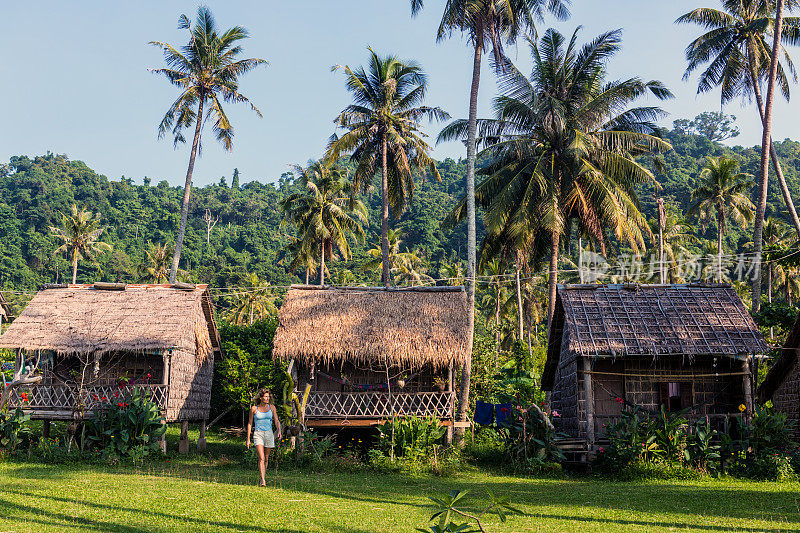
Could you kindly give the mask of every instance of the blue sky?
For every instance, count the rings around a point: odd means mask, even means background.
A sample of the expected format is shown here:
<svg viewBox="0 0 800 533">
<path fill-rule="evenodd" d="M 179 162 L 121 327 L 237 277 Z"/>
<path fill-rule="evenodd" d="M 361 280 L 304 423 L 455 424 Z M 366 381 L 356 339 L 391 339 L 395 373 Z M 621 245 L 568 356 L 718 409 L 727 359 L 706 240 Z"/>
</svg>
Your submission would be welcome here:
<svg viewBox="0 0 800 533">
<path fill-rule="evenodd" d="M 157 140 L 156 126 L 177 93 L 175 88 L 146 70 L 163 65 L 159 50 L 146 44 L 153 39 L 183 45 L 186 31 L 176 30 L 180 13 L 194 17 L 198 2 L 171 2 L 50 1 L 5 3 L 0 45 L 3 69 L 0 100 L 5 103 L 0 138 L 0 161 L 15 155 L 37 155 L 50 151 L 78 159 L 113 180 L 125 175 L 140 184 L 143 176 L 182 184 L 190 150 L 184 145 L 175 150 L 170 139 Z M 454 117 L 466 116 L 472 54 L 460 35 L 437 45 L 435 35 L 444 0 L 427 0 L 424 12 L 412 20 L 408 0 L 299 0 L 291 1 L 207 1 L 221 28 L 244 24 L 252 34 L 245 44 L 246 56 L 266 58 L 271 64 L 242 78 L 241 89 L 265 114 L 262 120 L 243 106 L 229 106 L 227 110 L 236 128 L 234 150 L 227 154 L 209 134 L 195 169 L 195 184 L 202 185 L 231 177 L 233 167 L 239 167 L 243 180 L 273 181 L 293 163 L 302 163 L 320 155 L 333 129 L 332 119 L 348 102 L 342 74 L 329 72 L 333 64 L 359 65 L 366 60 L 366 46 L 419 61 L 430 77 L 428 104 L 441 106 Z M 540 27 L 554 26 L 570 34 L 577 25 L 583 26 L 581 42 L 609 29 L 623 28 L 623 49 L 609 67 L 612 77 L 637 76 L 664 81 L 677 96 L 663 106 L 671 114 L 664 125 L 676 118 L 691 118 L 702 111 L 719 109 L 719 94 L 696 96 L 695 81 L 682 82 L 685 46 L 700 30 L 672 24 L 678 16 L 700 5 L 718 7 L 718 0 L 573 0 L 572 18 L 564 23 L 547 19 Z M 741 133 L 735 144 L 754 145 L 761 142 L 756 107 L 737 102 L 724 110 L 737 116 Z M 788 104 L 779 99 L 776 104 L 774 138 L 800 138 L 800 125 Z M 486 64 L 482 76 L 479 115 L 487 116 L 495 90 L 494 77 Z M 462 156 L 463 144 L 439 145 L 433 154 L 438 158 Z M 507 51 L 528 72 L 529 56 L 526 45 Z M 438 132 L 436 125 L 425 128 L 433 138 Z"/>
</svg>

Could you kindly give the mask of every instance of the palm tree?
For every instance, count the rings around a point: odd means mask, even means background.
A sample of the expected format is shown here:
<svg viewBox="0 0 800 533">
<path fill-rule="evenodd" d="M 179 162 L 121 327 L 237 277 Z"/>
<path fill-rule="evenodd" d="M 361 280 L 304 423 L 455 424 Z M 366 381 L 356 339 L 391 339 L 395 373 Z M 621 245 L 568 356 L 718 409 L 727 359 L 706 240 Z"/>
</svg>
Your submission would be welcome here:
<svg viewBox="0 0 800 533">
<path fill-rule="evenodd" d="M 495 330 L 495 338 L 498 352 L 500 348 L 501 322 L 501 309 L 508 296 L 504 281 L 505 267 L 497 257 L 489 261 L 482 262 L 482 273 L 490 277 L 479 306 L 486 310 L 486 320 L 485 325 L 487 329 L 494 326 Z M 497 353 L 495 356 L 495 365 L 497 361 Z"/>
<path fill-rule="evenodd" d="M 779 220 L 769 216 L 764 223 L 763 238 L 764 248 L 768 251 L 785 250 L 792 241 L 792 236 L 787 226 Z M 779 273 L 783 267 L 774 261 L 770 261 L 767 266 L 767 292 L 768 302 L 772 304 L 773 294 L 773 285 L 776 279 L 780 277 Z"/>
<path fill-rule="evenodd" d="M 172 247 L 167 244 L 157 244 L 149 243 L 149 248 L 146 252 L 144 260 L 137 269 L 140 283 L 166 283 L 169 278 L 171 259 L 173 252 Z"/>
<path fill-rule="evenodd" d="M 729 217 L 744 228 L 753 218 L 755 208 L 749 197 L 749 192 L 753 185 L 752 175 L 745 173 L 736 173 L 739 163 L 734 159 L 722 156 L 715 158 L 710 158 L 701 172 L 701 184 L 692 191 L 691 204 L 687 212 L 688 217 L 698 216 L 702 229 L 706 228 L 713 215 L 716 220 L 718 235 L 716 251 L 718 256 L 717 267 L 717 281 L 721 283 L 723 276 L 722 270 L 723 238 L 726 232 L 726 222 Z"/>
<path fill-rule="evenodd" d="M 325 260 L 332 258 L 334 245 L 346 261 L 350 256 L 349 237 L 353 236 L 363 241 L 364 231 L 359 221 L 366 221 L 367 215 L 366 208 L 362 202 L 354 197 L 351 184 L 346 176 L 346 172 L 334 160 L 326 159 L 313 162 L 306 168 L 295 166 L 295 170 L 299 177 L 298 182 L 306 190 L 290 195 L 280 203 L 284 216 L 284 220 L 295 225 L 304 248 L 318 250 L 320 262 L 320 285 L 324 285 L 325 275 Z"/>
<path fill-rule="evenodd" d="M 529 40 L 534 62 L 533 72 L 529 80 L 507 61 L 500 77 L 501 95 L 495 99 L 496 118 L 477 121 L 481 140 L 491 161 L 481 172 L 488 176 L 476 190 L 476 199 L 484 208 L 488 232 L 498 234 L 506 232 L 526 243 L 534 258 L 546 247 L 549 252 L 549 283 L 548 328 L 554 312 L 560 243 L 574 221 L 580 234 L 589 236 L 605 251 L 609 232 L 637 252 L 643 249 L 649 229 L 639 208 L 635 186 L 655 182 L 652 173 L 635 159 L 642 155 L 653 156 L 669 149 L 670 145 L 655 135 L 657 128 L 653 121 L 664 113 L 657 107 L 627 107 L 634 101 L 649 92 L 660 99 L 671 98 L 671 93 L 659 82 L 632 78 L 620 81 L 606 81 L 606 63 L 619 49 L 620 31 L 607 32 L 578 49 L 576 30 L 568 42 L 557 30 L 549 29 L 539 43 Z M 468 126 L 467 120 L 452 122 L 440 135 L 441 140 L 464 137 Z M 463 199 L 450 216 L 457 220 L 464 216 Z"/>
<path fill-rule="evenodd" d="M 685 80 L 702 65 L 709 64 L 699 77 L 698 93 L 704 93 L 721 86 L 721 101 L 723 105 L 741 96 L 748 98 L 754 96 L 761 121 L 766 126 L 766 112 L 760 85 L 763 80 L 772 80 L 772 61 L 773 47 L 766 41 L 770 32 L 775 33 L 776 23 L 774 16 L 776 9 L 775 0 L 722 0 L 722 10 L 710 8 L 698 8 L 678 18 L 675 23 L 697 24 L 709 30 L 689 44 L 686 50 L 688 65 L 684 75 Z M 800 237 L 800 223 L 773 144 L 768 135 L 769 152 L 792 223 Z M 775 51 L 783 53 L 783 65 L 775 61 L 775 79 L 784 97 L 789 100 L 789 75 L 796 81 L 797 77 L 790 57 L 783 47 L 775 46 Z M 800 17 L 786 17 L 779 41 L 785 44 L 800 44 Z M 787 10 L 792 10 L 800 4 L 797 0 L 787 0 L 786 5 Z"/>
<path fill-rule="evenodd" d="M 377 244 L 367 251 L 368 258 L 362 266 L 362 270 L 367 271 L 375 271 L 384 272 L 384 257 L 382 240 L 381 238 Z M 388 244 L 388 268 L 390 271 L 392 267 L 396 262 L 396 256 L 401 253 L 402 236 L 400 231 L 396 229 L 390 229 L 387 234 Z"/>
<path fill-rule="evenodd" d="M 76 283 L 78 260 L 94 261 L 99 252 L 112 250 L 111 245 L 98 240 L 103 232 L 103 228 L 98 227 L 100 215 L 87 210 L 83 208 L 78 210 L 77 206 L 73 204 L 69 215 L 62 213 L 62 227 L 49 227 L 51 234 L 63 243 L 56 249 L 55 254 L 63 253 L 71 260 L 72 270 L 72 284 Z"/>
<path fill-rule="evenodd" d="M 477 271 L 476 213 L 475 208 L 475 175 L 476 157 L 477 103 L 483 52 L 489 47 L 493 50 L 496 65 L 500 65 L 504 42 L 510 44 L 527 30 L 535 31 L 535 20 L 542 20 L 546 10 L 563 20 L 569 17 L 568 0 L 447 0 L 437 34 L 437 43 L 457 32 L 466 33 L 473 50 L 473 63 L 469 102 L 469 111 L 465 138 L 467 155 L 466 197 L 467 237 L 467 295 L 469 311 L 467 346 L 472 346 L 474 330 L 475 284 L 475 275 Z M 471 353 L 463 364 L 460 381 L 457 418 L 463 422 L 466 418 L 471 372 Z M 411 0 L 412 15 L 417 13 L 423 8 L 423 0 Z M 458 430 L 459 436 L 464 430 Z"/>
<path fill-rule="evenodd" d="M 388 267 L 393 279 L 399 282 L 408 282 L 412 284 L 420 284 L 424 282 L 434 282 L 433 278 L 424 272 L 427 268 L 426 261 L 415 250 L 401 249 L 402 242 L 402 236 L 399 230 L 391 229 L 388 233 L 389 246 L 388 251 Z M 384 271 L 383 251 L 381 246 L 377 245 L 367 251 L 368 259 L 361 267 L 366 271 Z"/>
<path fill-rule="evenodd" d="M 688 245 L 700 245 L 700 240 L 694 233 L 693 227 L 677 213 L 667 212 L 664 220 L 663 239 L 663 255 L 665 264 L 668 268 L 666 276 L 669 283 L 679 283 L 683 281 L 678 275 L 680 258 L 687 256 L 690 252 Z M 650 264 L 659 264 L 659 270 L 662 266 L 656 250 Z M 658 233 L 658 221 L 652 221 L 650 230 L 654 233 Z M 654 276 L 658 276 L 660 272 L 653 272 Z"/>
<path fill-rule="evenodd" d="M 261 280 L 256 273 L 251 273 L 248 277 L 248 287 L 242 287 L 233 297 L 233 304 L 227 318 L 230 323 L 238 325 L 252 325 L 255 321 L 264 319 L 268 316 L 276 316 L 278 312 L 275 302 L 277 298 L 272 292 L 269 282 Z"/>
<path fill-rule="evenodd" d="M 380 174 L 382 203 L 381 234 L 383 265 L 381 280 L 387 287 L 390 283 L 388 226 L 390 204 L 396 217 L 402 212 L 414 191 L 413 172 L 427 168 L 431 174 L 440 179 L 434 160 L 429 155 L 430 147 L 424 140 L 425 135 L 420 131 L 420 121 L 425 118 L 432 121 L 450 118 L 441 108 L 421 106 L 427 90 L 427 79 L 421 67 L 415 62 L 401 60 L 393 56 L 380 57 L 370 48 L 370 59 L 366 70 L 363 66 L 353 70 L 348 66 L 343 67 L 346 77 L 347 90 L 352 94 L 354 103 L 346 107 L 335 119 L 336 125 L 347 130 L 341 137 L 331 136 L 327 156 L 336 161 L 341 154 L 351 153 L 351 160 L 358 163 L 353 181 L 357 189 L 367 190 L 376 174 Z"/>
<path fill-rule="evenodd" d="M 212 120 L 214 134 L 226 150 L 231 151 L 234 131 L 220 100 L 229 103 L 248 103 L 253 111 L 261 118 L 261 113 L 239 90 L 239 77 L 262 64 L 268 64 L 264 59 L 237 59 L 243 51 L 240 42 L 249 36 L 247 30 L 239 25 L 218 34 L 212 14 L 207 7 L 202 6 L 198 10 L 196 21 L 193 28 L 186 14 L 180 17 L 178 28 L 189 31 L 189 42 L 179 50 L 169 44 L 156 41 L 149 43 L 162 49 L 167 68 L 149 69 L 154 73 L 164 75 L 168 81 L 180 89 L 181 93 L 169 108 L 159 124 L 158 131 L 159 139 L 171 131 L 176 145 L 185 141 L 182 130 L 194 126 L 194 134 L 186 177 L 182 204 L 180 225 L 170 272 L 169 283 L 175 283 L 186 228 L 193 170 L 196 156 L 200 147 L 201 132 L 204 120 Z"/>
<path fill-rule="evenodd" d="M 316 270 L 316 253 L 304 239 L 300 237 L 291 237 L 286 249 L 288 252 L 288 270 L 294 272 L 301 269 L 305 275 L 305 284 L 308 285 L 310 272 Z M 286 264 L 285 259 L 281 259 L 280 264 Z"/>
<path fill-rule="evenodd" d="M 440 270 L 440 275 L 446 280 L 448 285 L 455 286 L 459 286 L 464 285 L 465 277 L 464 269 L 461 263 L 457 261 L 453 261 L 455 262 L 443 264 Z"/>
</svg>

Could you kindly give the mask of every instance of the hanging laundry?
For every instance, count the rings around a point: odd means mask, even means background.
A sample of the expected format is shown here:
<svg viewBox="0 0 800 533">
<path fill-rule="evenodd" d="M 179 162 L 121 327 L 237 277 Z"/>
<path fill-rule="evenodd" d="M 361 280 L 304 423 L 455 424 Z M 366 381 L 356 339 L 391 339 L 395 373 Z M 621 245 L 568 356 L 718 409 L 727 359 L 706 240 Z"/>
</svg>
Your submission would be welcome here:
<svg viewBox="0 0 800 533">
<path fill-rule="evenodd" d="M 511 403 L 503 403 L 495 405 L 495 420 L 498 426 L 505 426 L 509 424 L 511 415 L 512 407 Z"/>
<path fill-rule="evenodd" d="M 491 425 L 493 420 L 494 405 L 490 403 L 481 401 L 476 401 L 474 416 L 474 422 L 478 424 L 485 425 Z"/>
</svg>

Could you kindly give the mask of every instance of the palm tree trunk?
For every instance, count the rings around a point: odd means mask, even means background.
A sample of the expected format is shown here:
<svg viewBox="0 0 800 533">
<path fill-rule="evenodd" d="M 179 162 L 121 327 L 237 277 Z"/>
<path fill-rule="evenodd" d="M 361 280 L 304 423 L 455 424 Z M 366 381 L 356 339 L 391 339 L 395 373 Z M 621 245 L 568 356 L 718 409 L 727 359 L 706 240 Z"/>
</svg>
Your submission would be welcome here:
<svg viewBox="0 0 800 533">
<path fill-rule="evenodd" d="M 718 265 L 717 276 L 717 282 L 720 283 L 722 282 L 722 247 L 723 243 L 724 223 L 724 219 L 725 215 L 724 210 L 724 206 L 719 205 L 718 208 L 718 243 L 717 261 Z"/>
<path fill-rule="evenodd" d="M 78 263 L 78 256 L 77 251 L 73 251 L 72 258 L 72 285 L 76 284 L 77 267 Z"/>
<path fill-rule="evenodd" d="M 381 229 L 381 246 L 382 266 L 381 281 L 385 287 L 390 287 L 390 281 L 389 243 L 388 236 L 389 210 L 388 183 L 388 166 L 387 159 L 388 143 L 385 131 L 382 135 L 381 147 L 382 167 L 381 184 L 382 206 Z"/>
<path fill-rule="evenodd" d="M 519 333 L 519 339 L 521 342 L 524 338 L 524 331 L 523 308 L 522 295 L 521 290 L 520 269 L 517 262 L 515 265 L 516 277 L 516 294 L 518 311 Z"/>
<path fill-rule="evenodd" d="M 325 271 L 325 240 L 323 239 L 321 245 L 320 278 L 319 276 L 320 282 L 320 286 L 324 285 Z"/>
<path fill-rule="evenodd" d="M 476 230 L 475 195 L 476 132 L 477 124 L 477 101 L 480 78 L 481 60 L 483 43 L 478 40 L 475 44 L 472 79 L 470 93 L 467 140 L 467 168 L 466 189 L 467 211 L 467 281 L 466 285 L 468 312 L 467 337 L 467 344 L 468 352 L 462 370 L 459 390 L 457 420 L 462 422 L 466 420 L 469 396 L 471 376 L 472 351 L 474 332 L 475 284 L 476 272 Z M 462 437 L 464 428 L 456 428 L 456 437 Z"/>
<path fill-rule="evenodd" d="M 768 167 L 771 142 L 771 127 L 773 104 L 777 74 L 783 19 L 784 0 L 777 0 L 774 39 L 763 123 L 762 150 L 761 155 L 759 193 L 754 230 L 755 266 L 752 284 L 752 301 L 751 308 L 753 312 L 758 312 L 760 308 L 761 294 L 761 260 L 764 217 L 766 208 L 768 187 Z"/>
<path fill-rule="evenodd" d="M 181 219 L 170 272 L 169 283 L 174 284 L 175 282 L 183 244 L 187 222 L 193 170 L 196 156 L 199 146 L 200 137 L 203 115 L 203 111 L 204 97 L 201 95 L 198 107 L 195 132 L 186 177 L 185 186 L 181 210 Z"/>
<path fill-rule="evenodd" d="M 305 273 L 305 285 L 308 285 L 309 283 L 309 268 L 306 268 Z"/>
<path fill-rule="evenodd" d="M 784 176 L 772 139 L 770 137 L 770 156 L 781 190 L 784 201 L 786 205 L 789 216 L 795 228 L 798 238 L 800 238 L 800 221 Z M 765 113 L 764 104 L 757 79 L 757 75 L 753 66 L 754 59 L 754 55 L 750 49 L 749 56 L 749 71 L 757 106 L 763 126 L 765 118 Z"/>
<path fill-rule="evenodd" d="M 557 291 L 557 270 L 560 236 L 559 232 L 555 230 L 551 232 L 551 249 L 549 271 L 548 311 L 548 336 L 551 331 L 553 318 L 555 310 Z"/>
</svg>

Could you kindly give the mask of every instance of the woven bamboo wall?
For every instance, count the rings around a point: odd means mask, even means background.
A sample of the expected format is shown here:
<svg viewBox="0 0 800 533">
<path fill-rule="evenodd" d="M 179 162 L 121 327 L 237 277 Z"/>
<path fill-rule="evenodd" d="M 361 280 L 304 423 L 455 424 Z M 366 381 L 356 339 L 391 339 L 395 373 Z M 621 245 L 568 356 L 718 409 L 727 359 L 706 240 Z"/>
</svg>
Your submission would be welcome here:
<svg viewBox="0 0 800 533">
<path fill-rule="evenodd" d="M 196 421 L 207 419 L 210 409 L 211 386 L 213 373 L 214 357 L 212 353 L 201 363 L 193 353 L 182 351 L 174 351 L 170 358 L 169 395 L 166 418 L 168 422 L 187 420 Z"/>
<path fill-rule="evenodd" d="M 551 399 L 551 405 L 561 416 L 558 420 L 558 430 L 576 439 L 579 435 L 579 409 L 577 360 L 575 354 L 569 352 L 566 348 L 569 344 L 567 339 L 569 332 L 565 329 L 563 333 L 565 338 L 562 344 L 562 352 L 560 357 Z"/>
<path fill-rule="evenodd" d="M 786 414 L 789 421 L 794 421 L 795 425 L 792 433 L 795 440 L 800 439 L 800 366 L 796 357 L 791 365 L 787 370 L 783 381 L 778 385 L 773 394 L 772 399 L 773 404 L 776 409 Z"/>
</svg>

